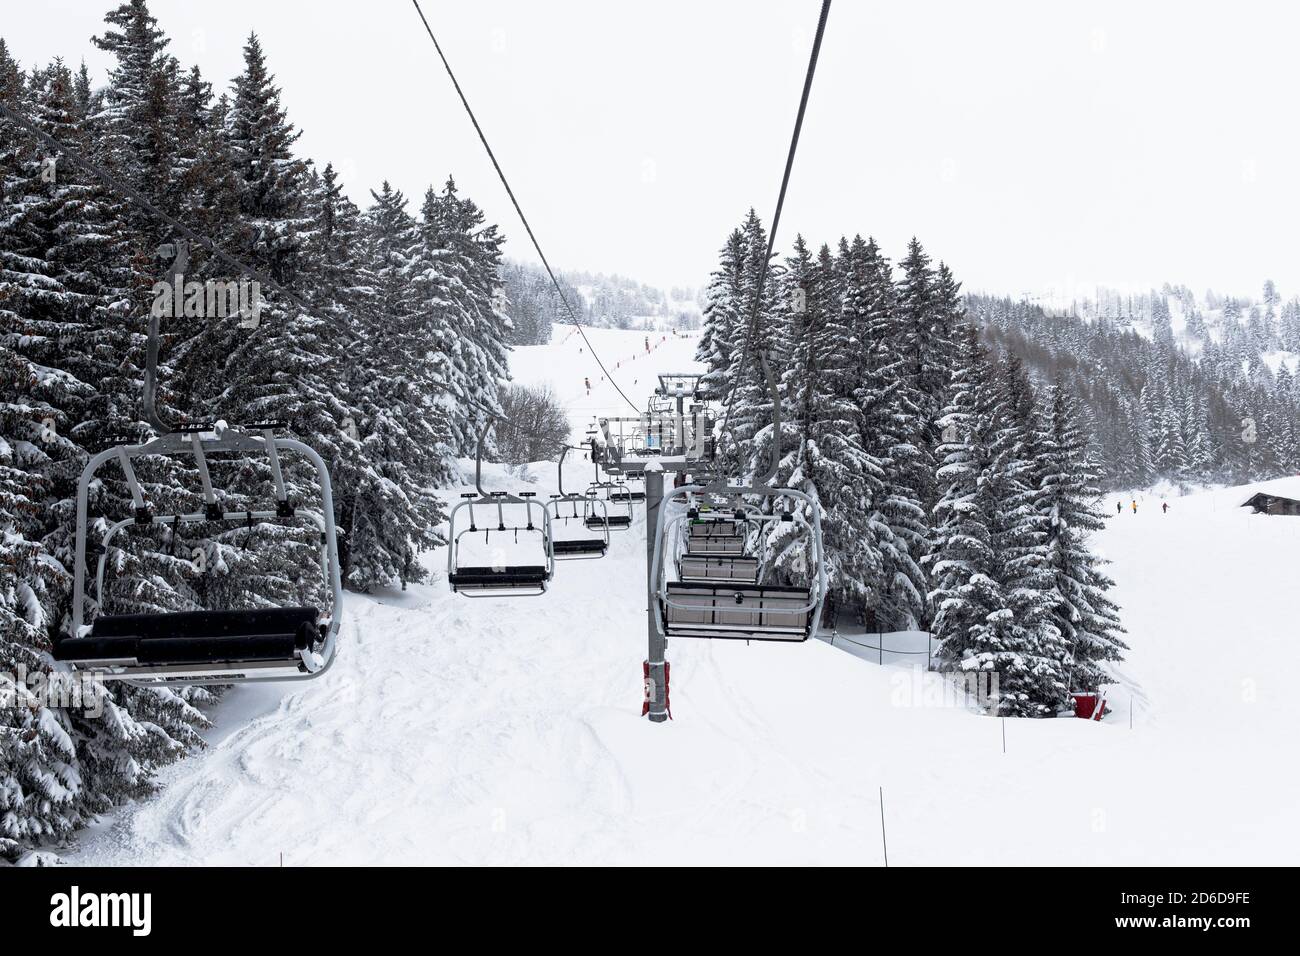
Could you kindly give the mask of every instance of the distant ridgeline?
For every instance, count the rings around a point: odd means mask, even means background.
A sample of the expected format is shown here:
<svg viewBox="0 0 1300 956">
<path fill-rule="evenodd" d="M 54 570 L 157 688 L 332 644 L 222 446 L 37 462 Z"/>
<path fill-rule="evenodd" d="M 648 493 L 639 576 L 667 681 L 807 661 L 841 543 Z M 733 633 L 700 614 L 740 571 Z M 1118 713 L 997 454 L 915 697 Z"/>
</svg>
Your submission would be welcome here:
<svg viewBox="0 0 1300 956">
<path fill-rule="evenodd" d="M 1060 381 L 1079 397 L 1105 488 L 1142 487 L 1162 479 L 1188 483 L 1245 483 L 1300 471 L 1300 389 L 1287 365 L 1300 345 L 1300 304 L 1281 303 L 1270 281 L 1259 304 L 1208 295 L 1203 309 L 1185 287 L 1171 287 L 1139 297 L 1114 297 L 1078 303 L 1067 313 L 1050 313 L 1033 303 L 973 295 L 965 297 L 968 314 L 981 325 L 985 342 L 1020 357 L 1035 379 L 1046 382 Z"/>
<path fill-rule="evenodd" d="M 700 311 L 695 290 L 687 288 L 658 289 L 621 276 L 565 271 L 556 275 L 565 299 L 579 321 L 595 327 L 622 329 L 654 328 L 667 325 L 682 329 L 699 327 Z M 549 340 L 552 325 L 571 323 L 572 319 L 541 266 L 511 261 L 505 264 L 502 273 L 505 295 L 504 309 L 513 321 L 512 343 L 519 345 L 543 344 Z"/>
</svg>

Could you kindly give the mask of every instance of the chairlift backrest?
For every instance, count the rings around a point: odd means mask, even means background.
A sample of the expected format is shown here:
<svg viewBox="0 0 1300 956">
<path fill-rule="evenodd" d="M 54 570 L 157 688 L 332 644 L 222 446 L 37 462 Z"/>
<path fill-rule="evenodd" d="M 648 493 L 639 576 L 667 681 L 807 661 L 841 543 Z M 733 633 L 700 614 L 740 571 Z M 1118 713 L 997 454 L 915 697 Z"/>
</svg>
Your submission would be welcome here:
<svg viewBox="0 0 1300 956">
<path fill-rule="evenodd" d="M 91 457 L 78 484 L 71 633 L 56 642 L 54 657 L 73 671 L 94 669 L 111 678 L 138 684 L 201 684 L 314 678 L 329 668 L 335 658 L 341 618 L 342 592 L 331 486 L 327 467 L 318 454 L 303 442 L 273 434 L 279 422 L 258 422 L 242 430 L 215 423 L 194 423 L 143 443 L 113 446 Z M 131 526 L 162 525 L 176 530 L 181 524 L 221 521 L 247 524 L 296 518 L 311 520 L 319 535 L 321 572 L 332 603 L 325 612 L 312 608 L 225 610 L 119 615 L 104 614 L 105 572 L 109 547 L 119 533 Z M 202 511 L 157 515 L 146 500 L 132 464 L 136 459 L 160 455 L 192 455 L 201 485 Z M 269 509 L 226 511 L 219 502 L 207 462 L 217 453 L 266 458 L 269 462 L 275 506 Z M 115 459 L 122 469 L 132 498 L 133 515 L 108 525 L 101 541 L 93 599 L 88 599 L 86 584 L 89 491 L 101 466 Z M 320 513 L 298 508 L 287 496 L 280 460 L 281 452 L 301 454 L 314 465 L 321 497 Z M 85 616 L 88 606 L 95 611 L 89 624 Z"/>
<path fill-rule="evenodd" d="M 448 582 L 453 592 L 472 597 L 505 596 L 536 596 L 544 593 L 553 576 L 555 555 L 552 535 L 551 510 L 536 500 L 536 492 L 511 493 L 500 491 L 484 491 L 481 481 L 482 453 L 485 439 L 495 420 L 490 416 L 479 433 L 476 457 L 475 480 L 478 496 L 468 495 L 449 515 Z M 469 535 L 477 535 L 481 530 L 484 536 L 484 547 L 490 547 L 492 533 L 510 535 L 508 542 L 512 545 L 518 541 L 520 534 L 537 539 L 540 552 L 534 562 L 506 561 L 503 547 L 494 551 L 489 563 L 469 562 L 462 559 L 462 548 Z M 489 523 L 480 528 L 475 513 L 475 508 L 487 513 Z M 522 514 L 522 525 L 514 518 L 507 524 L 507 508 L 514 514 Z"/>
</svg>

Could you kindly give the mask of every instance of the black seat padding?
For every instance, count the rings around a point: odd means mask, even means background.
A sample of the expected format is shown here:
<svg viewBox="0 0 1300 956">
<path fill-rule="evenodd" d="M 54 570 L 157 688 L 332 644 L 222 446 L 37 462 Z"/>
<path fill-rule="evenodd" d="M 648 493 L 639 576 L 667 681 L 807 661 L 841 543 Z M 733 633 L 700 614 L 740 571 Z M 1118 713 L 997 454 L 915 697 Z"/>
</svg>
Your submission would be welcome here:
<svg viewBox="0 0 1300 956">
<path fill-rule="evenodd" d="M 88 637 L 63 639 L 55 645 L 55 659 L 83 661 L 135 659 L 138 663 L 151 665 L 292 660 L 298 650 L 307 649 L 321 638 L 318 609 L 307 607 L 117 615 L 101 615 L 95 619 Z"/>
<path fill-rule="evenodd" d="M 592 516 L 586 519 L 586 524 L 590 527 L 600 527 L 607 524 L 611 527 L 630 527 L 631 521 L 631 517 L 626 515 L 616 515 L 605 518 L 597 516 Z"/>
<path fill-rule="evenodd" d="M 543 586 L 547 579 L 547 569 L 543 566 L 519 566 L 496 569 L 491 567 L 460 567 L 448 575 L 448 581 L 455 588 L 529 588 Z"/>
<path fill-rule="evenodd" d="M 571 554 L 602 553 L 608 548 L 604 538 L 588 539 L 554 540 L 553 547 L 555 554 Z"/>
</svg>

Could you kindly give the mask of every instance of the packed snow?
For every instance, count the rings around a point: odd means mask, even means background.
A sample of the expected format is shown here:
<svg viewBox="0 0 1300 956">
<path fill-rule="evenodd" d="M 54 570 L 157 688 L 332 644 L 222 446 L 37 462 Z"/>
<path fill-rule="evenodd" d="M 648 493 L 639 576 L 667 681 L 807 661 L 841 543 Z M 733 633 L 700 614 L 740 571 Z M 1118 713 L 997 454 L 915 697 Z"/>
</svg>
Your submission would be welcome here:
<svg viewBox="0 0 1300 956">
<path fill-rule="evenodd" d="M 1300 552 L 1300 518 L 1255 516 L 1240 506 L 1252 489 L 1230 488 L 1166 500 L 1150 493 L 1116 515 L 1114 494 L 1103 503 L 1110 521 L 1097 546 L 1109 558 L 1131 650 L 1108 693 L 1107 719 L 1003 720 L 978 715 L 925 668 L 927 634 L 842 634 L 797 645 L 699 641 L 670 643 L 672 722 L 653 725 L 641 717 L 641 661 L 646 657 L 644 522 L 615 533 L 606 559 L 561 563 L 544 597 L 471 600 L 448 592 L 443 550 L 425 556 L 435 579 L 406 591 L 346 597 L 340 660 L 324 678 L 306 684 L 237 686 L 215 710 L 207 750 L 162 771 L 160 797 L 132 805 L 84 835 L 70 860 L 86 864 L 883 864 L 913 864 L 1282 864 L 1300 857 L 1300 776 L 1290 755 L 1300 704 L 1292 691 L 1295 553 Z M 519 382 L 550 381 L 569 408 L 579 438 L 593 414 L 620 414 L 620 401 L 573 330 L 557 326 L 552 345 L 515 350 L 511 369 Z M 593 329 L 587 333 L 631 400 L 643 405 L 657 373 L 690 369 L 695 339 L 669 336 L 646 354 L 643 333 Z M 554 468 L 540 463 L 531 468 L 541 500 L 555 487 Z M 517 488 L 520 479 L 489 465 L 484 485 Z M 1300 497 L 1300 477 L 1257 485 Z"/>
</svg>

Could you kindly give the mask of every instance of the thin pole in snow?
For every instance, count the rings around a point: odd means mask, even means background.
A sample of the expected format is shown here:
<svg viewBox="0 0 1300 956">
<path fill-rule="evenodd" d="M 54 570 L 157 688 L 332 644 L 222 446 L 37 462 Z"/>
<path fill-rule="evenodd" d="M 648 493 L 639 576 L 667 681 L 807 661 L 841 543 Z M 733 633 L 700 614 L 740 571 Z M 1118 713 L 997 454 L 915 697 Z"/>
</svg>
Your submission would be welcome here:
<svg viewBox="0 0 1300 956">
<path fill-rule="evenodd" d="M 1003 754 L 1006 754 L 1006 728 L 1005 717 L 1001 718 L 1002 730 L 1002 750 Z"/>
<path fill-rule="evenodd" d="M 882 831 L 882 849 L 884 857 L 884 864 L 887 869 L 889 865 L 888 861 L 887 844 L 884 807 L 883 802 L 883 785 L 879 789 L 880 808 Z"/>
<path fill-rule="evenodd" d="M 1129 729 L 1132 730 L 1133 728 L 1133 700 L 1130 696 L 1130 714 Z"/>
</svg>

